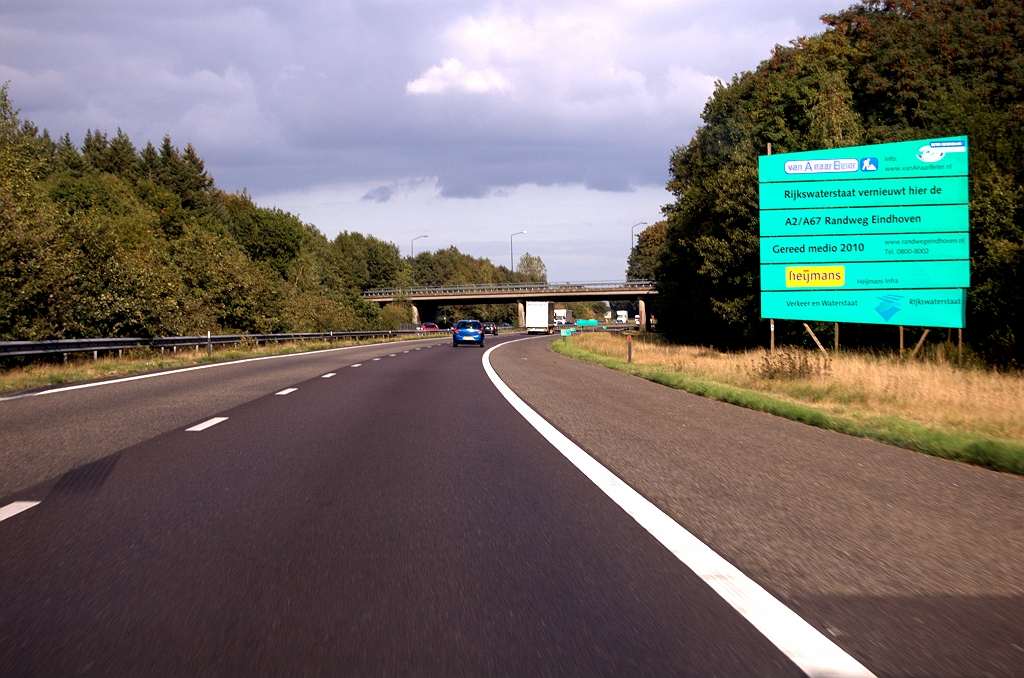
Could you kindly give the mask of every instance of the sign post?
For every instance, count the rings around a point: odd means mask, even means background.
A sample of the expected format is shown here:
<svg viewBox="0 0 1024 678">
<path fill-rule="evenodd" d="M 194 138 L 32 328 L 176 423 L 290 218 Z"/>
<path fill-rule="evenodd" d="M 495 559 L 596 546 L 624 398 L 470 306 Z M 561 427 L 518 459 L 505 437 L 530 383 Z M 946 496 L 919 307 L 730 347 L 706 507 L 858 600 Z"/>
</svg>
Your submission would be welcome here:
<svg viewBox="0 0 1024 678">
<path fill-rule="evenodd" d="M 964 328 L 966 293 L 969 283 L 968 138 L 947 138 L 763 156 L 759 157 L 761 318 L 933 327 Z"/>
</svg>

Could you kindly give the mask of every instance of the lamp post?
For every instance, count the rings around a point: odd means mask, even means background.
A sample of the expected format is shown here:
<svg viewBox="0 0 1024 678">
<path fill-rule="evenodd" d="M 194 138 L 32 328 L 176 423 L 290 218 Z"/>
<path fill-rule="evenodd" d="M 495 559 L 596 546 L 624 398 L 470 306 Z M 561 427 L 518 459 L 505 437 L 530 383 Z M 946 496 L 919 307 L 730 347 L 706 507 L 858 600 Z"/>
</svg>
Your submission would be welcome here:
<svg viewBox="0 0 1024 678">
<path fill-rule="evenodd" d="M 648 222 L 639 222 L 631 227 L 631 241 L 630 256 L 635 246 L 634 241 L 634 229 L 638 226 L 642 225 L 646 226 Z M 627 265 L 628 263 L 628 256 L 627 258 Z"/>
<path fill-rule="evenodd" d="M 422 238 L 427 238 L 427 235 L 422 235 L 413 238 L 410 243 L 410 253 L 412 276 L 412 281 L 415 286 L 415 276 L 414 253 L 414 244 L 415 240 Z"/>
<path fill-rule="evenodd" d="M 513 282 L 514 280 L 515 267 L 514 263 L 513 242 L 513 238 L 517 235 L 528 233 L 524 230 L 516 233 L 511 234 L 510 239 L 510 270 L 513 276 Z"/>
<path fill-rule="evenodd" d="M 635 247 L 634 238 L 634 229 L 638 226 L 642 225 L 646 226 L 648 222 L 639 222 L 631 227 L 631 251 Z"/>
</svg>

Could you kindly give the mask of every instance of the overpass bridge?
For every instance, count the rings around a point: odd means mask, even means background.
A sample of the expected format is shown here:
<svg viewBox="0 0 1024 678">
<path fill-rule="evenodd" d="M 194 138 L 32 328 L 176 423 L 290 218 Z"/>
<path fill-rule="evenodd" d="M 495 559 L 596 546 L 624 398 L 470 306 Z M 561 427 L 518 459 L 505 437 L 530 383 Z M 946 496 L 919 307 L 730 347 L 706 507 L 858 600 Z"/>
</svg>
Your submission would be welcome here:
<svg viewBox="0 0 1024 678">
<path fill-rule="evenodd" d="M 383 305 L 395 301 L 411 302 L 414 323 L 418 324 L 426 320 L 436 320 L 438 306 L 482 304 L 518 303 L 520 326 L 525 324 L 525 302 L 530 300 L 562 302 L 575 301 L 638 300 L 642 326 L 646 326 L 647 318 L 645 301 L 657 293 L 655 282 L 647 280 L 632 281 L 544 283 L 522 283 L 444 286 L 440 287 L 413 287 L 402 289 L 377 289 L 367 290 L 362 293 L 363 299 Z"/>
</svg>

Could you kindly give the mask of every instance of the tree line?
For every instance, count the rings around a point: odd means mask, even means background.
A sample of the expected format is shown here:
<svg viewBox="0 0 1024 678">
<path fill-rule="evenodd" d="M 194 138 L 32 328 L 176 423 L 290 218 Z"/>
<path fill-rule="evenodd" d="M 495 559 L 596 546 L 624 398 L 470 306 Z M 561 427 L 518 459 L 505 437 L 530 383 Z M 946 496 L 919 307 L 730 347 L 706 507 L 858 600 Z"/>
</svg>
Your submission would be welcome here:
<svg viewBox="0 0 1024 678">
<path fill-rule="evenodd" d="M 729 83 L 719 83 L 701 115 L 703 122 L 689 143 L 676 149 L 670 156 L 668 189 L 676 199 L 663 209 L 665 220 L 642 233 L 630 257 L 628 275 L 658 279 L 661 328 L 678 341 L 735 348 L 766 343 L 767 321 L 760 320 L 757 158 L 771 145 L 779 153 L 967 134 L 970 144 L 971 287 L 968 293 L 966 336 L 977 351 L 993 364 L 1024 364 L 1024 61 L 1024 9 L 1018 0 L 867 0 L 835 14 L 822 16 L 826 31 L 776 48 L 754 71 L 737 74 Z M 870 346 L 893 346 L 896 328 L 860 324 L 844 329 L 843 340 Z M 783 340 L 802 342 L 800 323 L 779 323 Z"/>
<path fill-rule="evenodd" d="M 280 209 L 258 206 L 246 192 L 228 193 L 218 188 L 191 143 L 180 150 L 165 136 L 158 148 L 149 142 L 139 150 L 120 129 L 113 138 L 98 130 L 88 132 L 80 148 L 66 135 L 57 139 L 18 116 L 5 85 L 0 89 L 0 340 L 183 335 L 201 333 L 335 331 L 395 328 L 411 319 L 409 304 L 397 303 L 381 308 L 360 298 L 363 289 L 547 279 L 541 259 L 524 255 L 516 272 L 450 248 L 403 258 L 396 244 L 348 230 L 330 240 L 314 226 Z M 480 309 L 496 319 L 515 318 L 514 306 Z"/>
</svg>

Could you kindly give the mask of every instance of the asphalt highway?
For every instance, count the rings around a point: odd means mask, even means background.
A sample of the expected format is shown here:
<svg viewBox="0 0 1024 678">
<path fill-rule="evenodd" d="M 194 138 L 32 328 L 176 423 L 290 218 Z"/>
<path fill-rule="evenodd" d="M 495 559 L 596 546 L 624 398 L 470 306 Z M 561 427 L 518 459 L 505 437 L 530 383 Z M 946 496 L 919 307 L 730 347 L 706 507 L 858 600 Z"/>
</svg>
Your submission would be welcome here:
<svg viewBox="0 0 1024 678">
<path fill-rule="evenodd" d="M 0 402 L 8 466 L 0 506 L 26 500 L 40 503 L 0 522 L 0 673 L 6 676 L 127 675 L 224 676 L 793 676 L 802 674 L 784 654 L 572 465 L 499 394 L 484 372 L 479 349 L 433 340 L 251 363 Z"/>
</svg>

